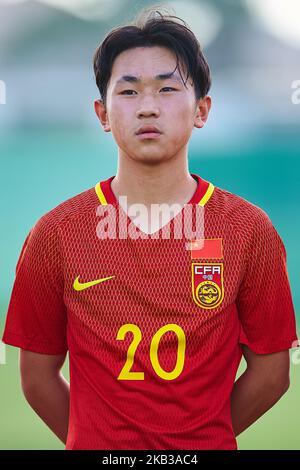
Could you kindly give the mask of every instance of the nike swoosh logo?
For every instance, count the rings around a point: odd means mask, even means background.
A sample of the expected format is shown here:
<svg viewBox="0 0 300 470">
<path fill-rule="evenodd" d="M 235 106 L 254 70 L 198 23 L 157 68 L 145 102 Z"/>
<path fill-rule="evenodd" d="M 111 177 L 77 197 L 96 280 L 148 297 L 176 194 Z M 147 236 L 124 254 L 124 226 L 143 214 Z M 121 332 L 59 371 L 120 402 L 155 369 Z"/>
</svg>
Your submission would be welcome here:
<svg viewBox="0 0 300 470">
<path fill-rule="evenodd" d="M 79 291 L 81 291 L 98 284 L 113 278 L 116 276 L 111 276 L 104 278 L 93 280 L 88 282 L 82 283 L 79 280 L 79 275 L 74 281 L 73 286 L 74 290 Z"/>
</svg>

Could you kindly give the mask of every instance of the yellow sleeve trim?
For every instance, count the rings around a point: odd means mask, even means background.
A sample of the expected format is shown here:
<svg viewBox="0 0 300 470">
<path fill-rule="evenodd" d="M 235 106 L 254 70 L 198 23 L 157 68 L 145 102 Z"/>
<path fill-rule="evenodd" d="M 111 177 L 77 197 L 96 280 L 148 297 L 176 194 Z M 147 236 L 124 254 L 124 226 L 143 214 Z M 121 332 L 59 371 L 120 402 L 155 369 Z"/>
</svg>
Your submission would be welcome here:
<svg viewBox="0 0 300 470">
<path fill-rule="evenodd" d="M 101 188 L 100 182 L 98 182 L 95 186 L 95 190 L 99 200 L 102 205 L 107 205 L 107 201 L 105 197 Z"/>
<path fill-rule="evenodd" d="M 199 202 L 198 205 L 203 206 L 208 202 L 212 195 L 215 188 L 213 184 L 211 183 L 210 182 L 206 192 Z"/>
</svg>

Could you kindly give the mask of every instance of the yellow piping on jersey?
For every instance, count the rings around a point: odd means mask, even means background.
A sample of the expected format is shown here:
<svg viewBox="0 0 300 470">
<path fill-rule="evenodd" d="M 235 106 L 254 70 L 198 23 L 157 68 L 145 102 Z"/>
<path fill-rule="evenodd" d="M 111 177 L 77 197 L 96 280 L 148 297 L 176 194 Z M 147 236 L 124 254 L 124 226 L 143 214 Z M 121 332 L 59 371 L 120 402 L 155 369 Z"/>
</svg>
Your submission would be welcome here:
<svg viewBox="0 0 300 470">
<path fill-rule="evenodd" d="M 98 182 L 95 186 L 95 190 L 99 200 L 102 205 L 107 205 L 107 201 L 101 188 L 100 182 Z"/>
<path fill-rule="evenodd" d="M 206 192 L 199 202 L 198 205 L 203 206 L 208 202 L 213 193 L 215 186 L 211 183 L 210 182 Z"/>
<path fill-rule="evenodd" d="M 211 183 L 210 182 L 206 192 L 199 202 L 198 205 L 203 206 L 208 202 L 213 193 L 215 186 Z M 95 186 L 95 190 L 99 200 L 102 205 L 107 205 L 107 201 L 101 188 L 100 182 L 98 182 Z"/>
</svg>

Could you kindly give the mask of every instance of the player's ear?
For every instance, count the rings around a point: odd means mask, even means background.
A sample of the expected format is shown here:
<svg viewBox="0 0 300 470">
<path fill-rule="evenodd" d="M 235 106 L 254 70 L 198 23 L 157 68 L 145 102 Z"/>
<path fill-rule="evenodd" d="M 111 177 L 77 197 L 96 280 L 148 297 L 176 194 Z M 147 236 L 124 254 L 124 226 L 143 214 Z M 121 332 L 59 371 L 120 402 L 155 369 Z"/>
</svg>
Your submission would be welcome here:
<svg viewBox="0 0 300 470">
<path fill-rule="evenodd" d="M 211 108 L 211 97 L 207 95 L 206 96 L 198 100 L 196 107 L 195 117 L 194 118 L 194 127 L 201 128 L 203 127 L 208 118 L 209 113 Z"/>
<path fill-rule="evenodd" d="M 109 121 L 107 113 L 103 100 L 99 99 L 94 101 L 94 106 L 95 112 L 97 116 L 100 121 L 104 131 L 106 132 L 110 132 L 111 131 L 109 123 Z"/>
</svg>

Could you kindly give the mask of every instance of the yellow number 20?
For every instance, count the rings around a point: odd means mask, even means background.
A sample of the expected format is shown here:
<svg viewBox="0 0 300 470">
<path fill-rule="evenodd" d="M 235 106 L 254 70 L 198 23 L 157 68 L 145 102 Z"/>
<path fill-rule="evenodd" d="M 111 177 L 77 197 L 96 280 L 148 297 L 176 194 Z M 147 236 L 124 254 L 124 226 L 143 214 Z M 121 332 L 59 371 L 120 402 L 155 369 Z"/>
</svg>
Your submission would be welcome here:
<svg viewBox="0 0 300 470">
<path fill-rule="evenodd" d="M 174 380 L 180 375 L 183 369 L 185 358 L 186 338 L 184 332 L 180 326 L 175 324 L 167 324 L 160 328 L 155 334 L 152 339 L 150 347 L 150 359 L 154 370 L 159 377 L 166 380 Z M 142 338 L 142 333 L 139 327 L 134 324 L 125 324 L 120 327 L 117 336 L 117 340 L 124 340 L 127 332 L 133 332 L 133 339 L 127 351 L 127 359 L 118 377 L 118 380 L 144 380 L 144 372 L 136 372 L 130 371 L 134 361 L 134 355 L 138 346 L 138 345 Z M 166 371 L 160 366 L 157 353 L 161 337 L 168 331 L 172 331 L 177 335 L 178 339 L 177 357 L 176 364 L 173 370 L 169 372 Z"/>
</svg>

